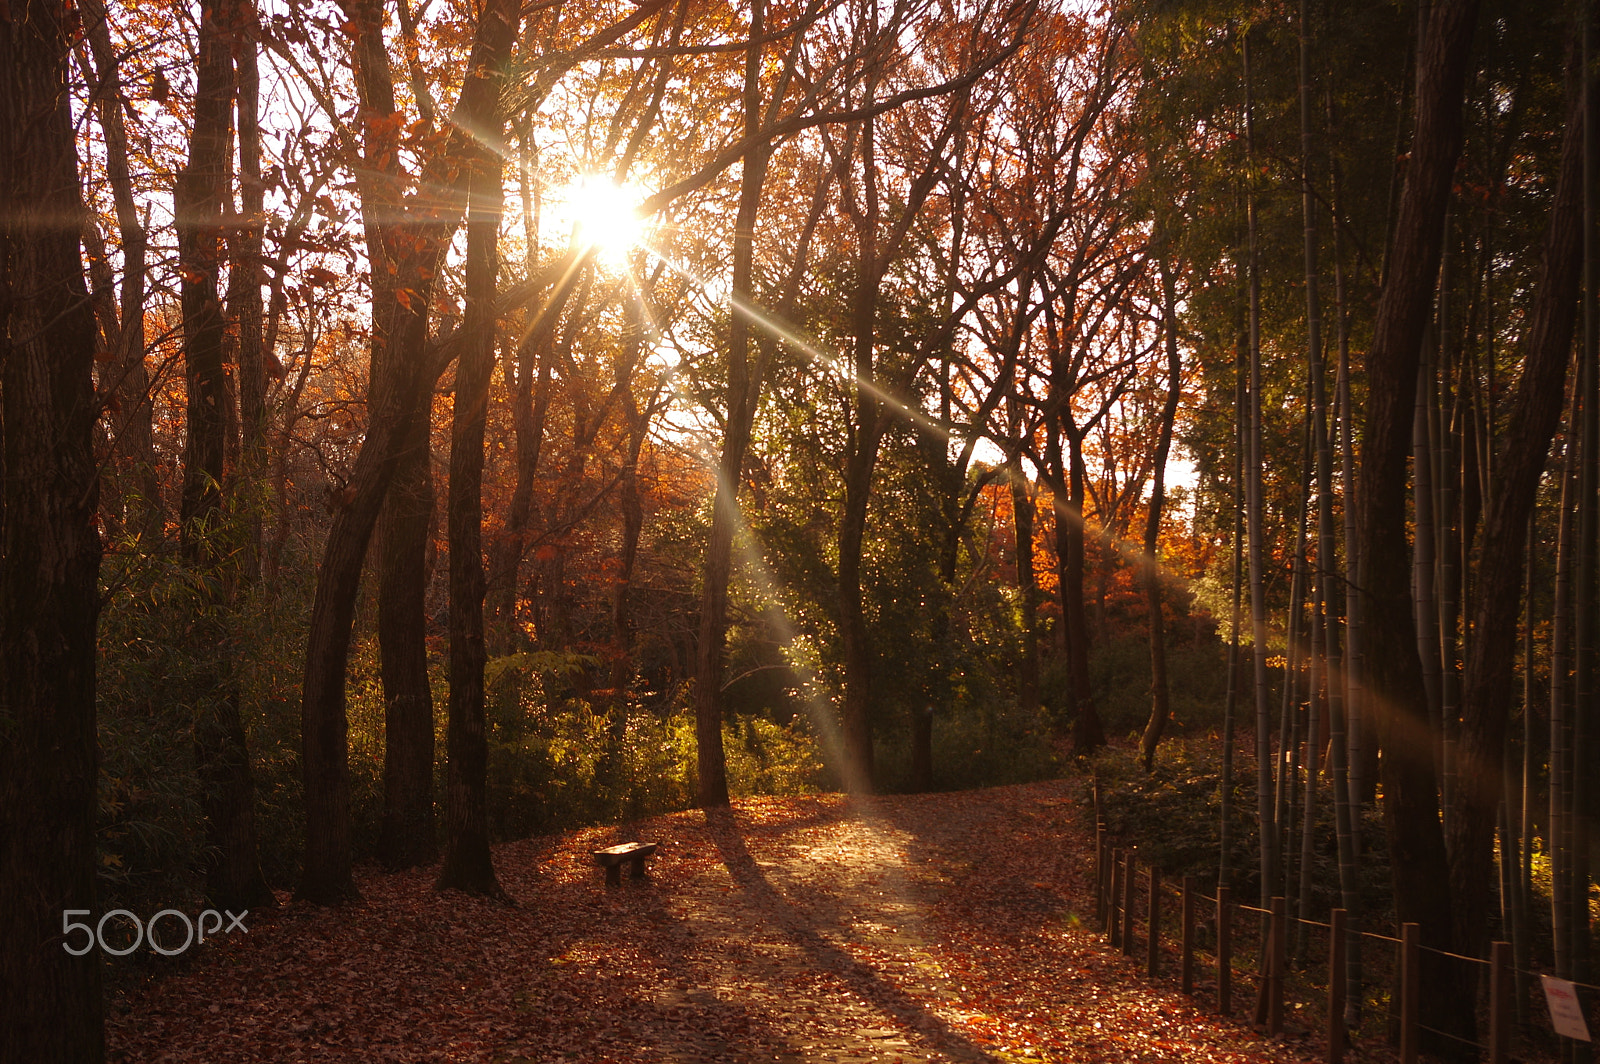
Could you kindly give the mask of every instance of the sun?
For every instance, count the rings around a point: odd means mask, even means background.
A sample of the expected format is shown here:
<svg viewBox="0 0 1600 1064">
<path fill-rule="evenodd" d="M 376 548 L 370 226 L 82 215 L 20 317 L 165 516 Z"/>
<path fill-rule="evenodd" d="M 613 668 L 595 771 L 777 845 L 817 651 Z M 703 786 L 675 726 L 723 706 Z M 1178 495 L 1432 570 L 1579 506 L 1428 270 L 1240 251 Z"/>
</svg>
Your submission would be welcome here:
<svg viewBox="0 0 1600 1064">
<path fill-rule="evenodd" d="M 619 186 L 607 177 L 596 175 L 580 175 L 567 186 L 562 195 L 571 221 L 577 228 L 578 240 L 595 251 L 600 258 L 612 265 L 624 265 L 630 252 L 644 241 L 645 223 L 638 210 L 640 196 L 626 186 Z"/>
</svg>

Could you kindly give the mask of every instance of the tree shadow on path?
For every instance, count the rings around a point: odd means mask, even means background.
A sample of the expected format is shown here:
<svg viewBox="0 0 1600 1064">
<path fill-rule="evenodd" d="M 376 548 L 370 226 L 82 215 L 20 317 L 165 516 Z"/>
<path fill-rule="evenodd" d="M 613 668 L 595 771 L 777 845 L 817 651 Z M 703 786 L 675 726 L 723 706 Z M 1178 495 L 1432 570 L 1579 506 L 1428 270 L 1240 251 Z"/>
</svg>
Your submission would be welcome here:
<svg viewBox="0 0 1600 1064">
<path fill-rule="evenodd" d="M 883 977 L 882 973 L 833 943 L 821 931 L 816 920 L 804 913 L 772 883 L 745 845 L 745 830 L 730 809 L 724 807 L 705 810 L 707 831 L 736 886 L 791 942 L 805 952 L 817 967 L 846 979 L 868 1003 L 925 1037 L 942 1053 L 956 1060 L 998 1064 L 998 1059 L 965 1037 L 928 1007 Z"/>
</svg>

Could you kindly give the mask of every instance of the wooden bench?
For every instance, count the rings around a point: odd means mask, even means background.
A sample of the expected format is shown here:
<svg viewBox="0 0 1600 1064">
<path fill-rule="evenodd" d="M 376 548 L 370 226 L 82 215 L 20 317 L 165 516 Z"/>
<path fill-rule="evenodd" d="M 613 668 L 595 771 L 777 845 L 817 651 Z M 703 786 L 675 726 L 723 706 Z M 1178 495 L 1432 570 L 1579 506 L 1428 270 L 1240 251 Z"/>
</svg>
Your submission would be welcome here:
<svg viewBox="0 0 1600 1064">
<path fill-rule="evenodd" d="M 625 862 L 631 862 L 630 878 L 637 880 L 646 878 L 645 860 L 657 851 L 657 843 L 634 843 L 622 844 L 593 851 L 595 864 L 606 869 L 606 882 L 608 886 L 621 886 L 621 865 Z"/>
</svg>

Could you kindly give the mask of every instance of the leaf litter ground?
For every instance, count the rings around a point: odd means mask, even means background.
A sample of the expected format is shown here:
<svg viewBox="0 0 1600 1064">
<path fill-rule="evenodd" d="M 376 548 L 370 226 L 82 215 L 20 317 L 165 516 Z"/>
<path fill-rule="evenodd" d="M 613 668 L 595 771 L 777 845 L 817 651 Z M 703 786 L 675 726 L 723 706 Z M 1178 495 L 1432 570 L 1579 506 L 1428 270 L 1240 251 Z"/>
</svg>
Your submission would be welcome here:
<svg viewBox="0 0 1600 1064">
<path fill-rule="evenodd" d="M 1165 982 L 1150 983 L 1091 928 L 1093 839 L 1085 835 L 1073 784 L 1056 781 L 981 791 L 855 800 L 834 796 L 746 800 L 727 811 L 680 813 L 626 825 L 497 846 L 497 870 L 516 907 L 430 889 L 435 870 L 358 875 L 363 902 L 334 910 L 287 903 L 271 914 L 252 914 L 249 934 L 222 940 L 176 972 L 117 991 L 107 1024 L 112 1061 L 479 1061 L 497 1064 L 556 1061 L 825 1061 L 1288 1062 L 1312 1059 L 1309 1042 L 1261 1039 L 1242 1024 L 1213 1016 Z M 660 844 L 648 880 L 608 889 L 588 854 L 597 847 L 636 839 Z"/>
</svg>

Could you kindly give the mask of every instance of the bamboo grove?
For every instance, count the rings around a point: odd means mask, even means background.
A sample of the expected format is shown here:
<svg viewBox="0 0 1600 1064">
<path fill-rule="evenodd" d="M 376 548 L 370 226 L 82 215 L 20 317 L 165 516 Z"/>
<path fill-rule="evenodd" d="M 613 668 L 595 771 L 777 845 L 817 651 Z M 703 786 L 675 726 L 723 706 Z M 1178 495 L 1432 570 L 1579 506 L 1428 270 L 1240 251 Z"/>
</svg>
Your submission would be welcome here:
<svg viewBox="0 0 1600 1064">
<path fill-rule="evenodd" d="M 872 791 L 977 785 L 1064 769 L 1128 738 L 1151 773 L 1176 736 L 1217 745 L 1218 877 L 1311 915 L 1335 897 L 1360 927 L 1417 921 L 1425 946 L 1482 957 L 1492 935 L 1513 941 L 1518 965 L 1591 980 L 1599 483 L 1594 5 L 1468 0 L 1124 0 L 1098 5 L 1032 0 L 556 0 L 339 0 L 334 5 L 77 1 L 0 10 L 4 498 L 0 518 L 0 1009 L 18 1060 L 101 1059 L 100 961 L 60 952 L 60 911 L 188 890 L 233 907 L 272 905 L 275 886 L 317 905 L 354 900 L 354 862 L 440 866 L 438 885 L 501 898 L 489 843 L 513 834 L 796 785 Z M 1474 977 L 1439 961 L 1423 978 L 1422 1020 L 1447 1058 L 1473 1035 Z M 1364 981 L 1359 935 L 1347 953 L 1353 987 Z"/>
</svg>

